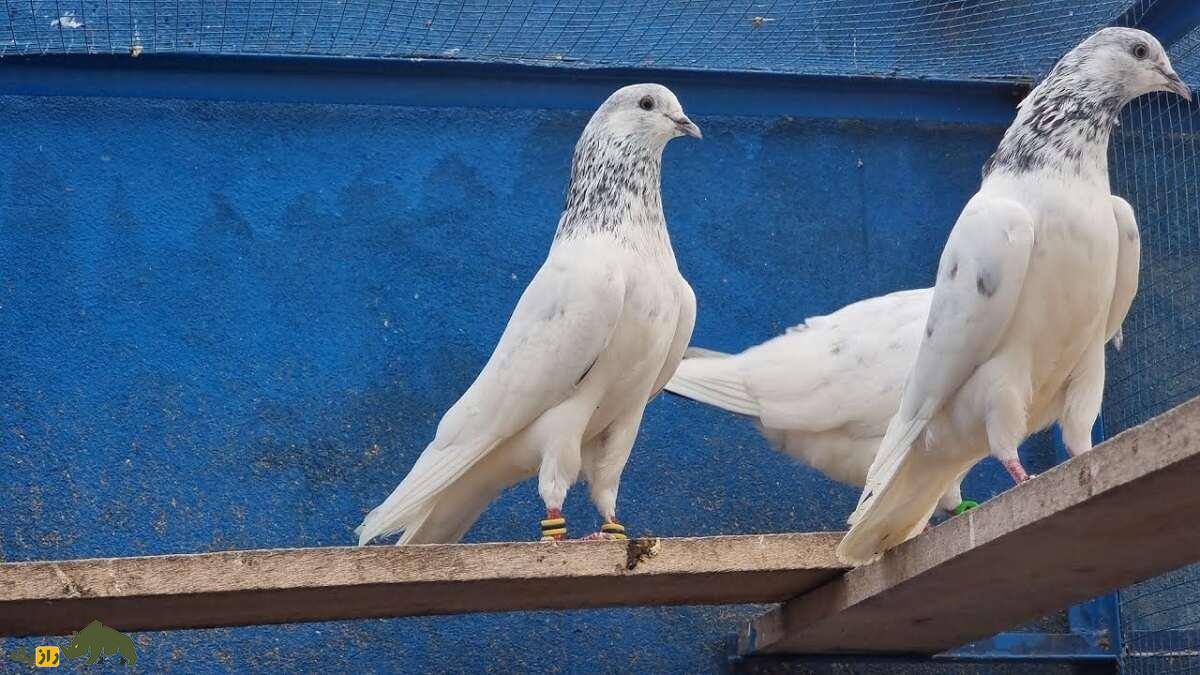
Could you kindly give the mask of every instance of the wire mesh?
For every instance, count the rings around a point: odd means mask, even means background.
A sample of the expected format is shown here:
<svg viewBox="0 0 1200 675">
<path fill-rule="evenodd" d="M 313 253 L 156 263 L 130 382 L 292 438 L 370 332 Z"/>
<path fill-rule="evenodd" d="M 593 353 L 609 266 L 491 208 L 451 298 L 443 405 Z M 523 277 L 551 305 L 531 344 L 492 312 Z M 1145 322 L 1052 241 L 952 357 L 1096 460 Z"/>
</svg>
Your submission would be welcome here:
<svg viewBox="0 0 1200 675">
<path fill-rule="evenodd" d="M 1125 111 L 1111 151 L 1114 193 L 1127 197 L 1137 212 L 1143 245 L 1140 290 L 1124 326 L 1125 348 L 1111 357 L 1105 402 L 1105 430 L 1111 433 L 1131 427 L 1200 393 L 1200 243 L 1200 107 L 1164 93 L 1137 100 Z M 1200 673 L 1200 564 L 1128 588 L 1119 593 L 1124 647 L 1122 670 L 1127 673 Z M 1176 70 L 1194 87 L 1200 80 L 1200 29 L 1192 30 L 1169 49 Z"/>
<path fill-rule="evenodd" d="M 455 60 L 588 67 L 632 67 L 962 79 L 1032 78 L 1045 71 L 1060 55 L 1088 33 L 1111 23 L 1132 5 L 1151 5 L 1155 0 L 783 0 L 466 0 L 459 2 L 444 0 L 4 0 L 6 12 L 0 18 L 0 56 L 37 54 L 142 53 L 309 56 Z"/>
<path fill-rule="evenodd" d="M 1136 23 L 1158 0 L 810 0 L 806 2 L 694 0 L 78 0 L 5 0 L 0 20 L 0 55 L 93 54 L 177 54 L 412 59 L 586 67 L 617 67 L 978 80 L 1037 78 L 1084 36 L 1113 22 Z M 1111 357 L 1105 404 L 1107 431 L 1123 430 L 1200 393 L 1200 217 L 1200 162 L 1197 151 L 1198 108 L 1163 94 L 1135 101 L 1124 113 L 1112 148 L 1113 191 L 1130 199 L 1140 220 L 1143 246 L 1141 289 L 1124 327 L 1125 347 Z M 1132 673 L 1200 673 L 1200 565 L 1130 587 L 1121 593 L 1124 646 L 1123 670 Z M 1200 85 L 1200 30 L 1193 30 L 1170 49 L 1177 70 L 1193 85 Z"/>
</svg>

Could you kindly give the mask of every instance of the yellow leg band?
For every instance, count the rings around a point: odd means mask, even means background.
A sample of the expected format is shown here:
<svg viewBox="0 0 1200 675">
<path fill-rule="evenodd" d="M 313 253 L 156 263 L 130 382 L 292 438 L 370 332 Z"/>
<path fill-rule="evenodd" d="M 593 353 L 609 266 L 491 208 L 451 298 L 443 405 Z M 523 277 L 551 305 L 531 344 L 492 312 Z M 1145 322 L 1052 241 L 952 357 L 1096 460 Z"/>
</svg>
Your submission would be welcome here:
<svg viewBox="0 0 1200 675">
<path fill-rule="evenodd" d="M 601 533 L 608 535 L 612 538 L 617 539 L 626 539 L 625 529 L 621 524 L 613 522 L 607 522 L 601 525 Z"/>
<path fill-rule="evenodd" d="M 565 537 L 567 530 L 565 517 L 560 516 L 558 517 L 544 519 L 540 521 L 541 537 L 542 540 L 552 540 Z"/>
</svg>

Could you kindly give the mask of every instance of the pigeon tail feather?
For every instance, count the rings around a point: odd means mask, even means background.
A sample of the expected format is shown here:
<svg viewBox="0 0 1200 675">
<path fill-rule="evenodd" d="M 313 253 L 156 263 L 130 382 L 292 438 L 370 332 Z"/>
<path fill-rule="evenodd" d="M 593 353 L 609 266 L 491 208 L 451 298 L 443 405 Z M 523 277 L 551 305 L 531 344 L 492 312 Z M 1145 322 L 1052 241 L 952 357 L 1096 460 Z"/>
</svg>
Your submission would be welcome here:
<svg viewBox="0 0 1200 675">
<path fill-rule="evenodd" d="M 921 452 L 903 452 L 898 455 L 898 461 L 872 468 L 871 475 L 859 506 L 849 520 L 851 527 L 836 549 L 837 558 L 848 564 L 861 565 L 876 560 L 887 550 L 921 533 L 938 506 L 943 496 L 961 477 L 970 464 L 947 463 L 943 457 Z"/>
<path fill-rule="evenodd" d="M 432 511 L 447 490 L 480 461 L 484 459 L 495 443 L 476 443 L 466 447 L 446 446 L 435 440 L 421 455 L 410 472 L 383 502 L 370 511 L 356 530 L 360 547 L 378 537 L 386 537 L 416 526 Z M 430 451 L 436 447 L 436 452 Z"/>
<path fill-rule="evenodd" d="M 699 347 L 691 346 L 686 349 L 683 357 L 684 359 L 703 358 L 727 358 L 733 356 L 732 354 L 715 350 Z"/>
<path fill-rule="evenodd" d="M 504 452 L 485 455 L 456 475 L 444 475 L 435 488 L 422 480 L 420 487 L 407 486 L 408 478 L 380 505 L 369 513 L 357 530 L 360 546 L 378 537 L 384 537 L 403 532 L 397 544 L 444 544 L 459 542 L 490 503 L 506 488 L 529 476 L 527 471 L 511 462 Z M 453 448 L 449 451 L 459 451 L 463 448 Z"/>
<path fill-rule="evenodd" d="M 757 417 L 763 413 L 758 402 L 748 390 L 738 371 L 736 360 L 726 355 L 718 357 L 703 357 L 685 358 L 678 367 L 675 373 L 665 386 L 666 390 L 674 394 L 735 413 Z"/>
</svg>

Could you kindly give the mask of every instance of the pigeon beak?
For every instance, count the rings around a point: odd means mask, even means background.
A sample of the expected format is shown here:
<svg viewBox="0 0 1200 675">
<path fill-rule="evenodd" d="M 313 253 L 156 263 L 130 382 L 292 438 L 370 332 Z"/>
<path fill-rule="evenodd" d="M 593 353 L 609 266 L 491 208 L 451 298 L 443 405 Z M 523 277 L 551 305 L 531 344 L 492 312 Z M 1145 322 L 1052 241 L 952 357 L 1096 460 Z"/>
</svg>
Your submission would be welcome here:
<svg viewBox="0 0 1200 675">
<path fill-rule="evenodd" d="M 698 126 L 692 122 L 689 118 L 682 114 L 677 116 L 671 115 L 669 117 L 675 125 L 677 131 L 681 134 L 687 135 L 697 139 L 702 139 L 702 133 Z"/>
<path fill-rule="evenodd" d="M 1166 89 L 1181 96 L 1190 102 L 1192 99 L 1192 93 L 1188 86 L 1181 79 L 1174 70 L 1169 67 L 1160 69 L 1166 81 L 1165 84 Z"/>
</svg>

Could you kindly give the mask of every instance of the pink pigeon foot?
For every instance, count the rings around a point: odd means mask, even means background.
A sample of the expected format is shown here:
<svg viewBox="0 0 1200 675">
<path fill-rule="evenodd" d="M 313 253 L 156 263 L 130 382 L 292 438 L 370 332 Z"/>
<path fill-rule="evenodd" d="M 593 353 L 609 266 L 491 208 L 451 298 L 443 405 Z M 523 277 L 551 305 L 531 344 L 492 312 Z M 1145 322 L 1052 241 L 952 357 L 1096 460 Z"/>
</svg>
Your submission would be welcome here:
<svg viewBox="0 0 1200 675">
<path fill-rule="evenodd" d="M 1006 469 L 1016 484 L 1020 484 L 1030 480 L 1030 476 L 1026 472 L 1019 459 L 1010 459 L 1003 462 Z"/>
</svg>

